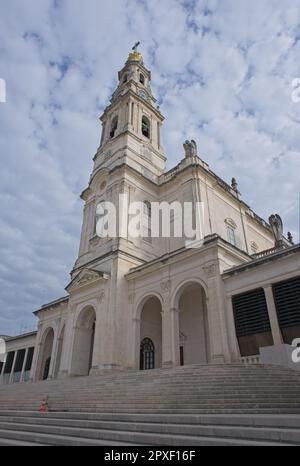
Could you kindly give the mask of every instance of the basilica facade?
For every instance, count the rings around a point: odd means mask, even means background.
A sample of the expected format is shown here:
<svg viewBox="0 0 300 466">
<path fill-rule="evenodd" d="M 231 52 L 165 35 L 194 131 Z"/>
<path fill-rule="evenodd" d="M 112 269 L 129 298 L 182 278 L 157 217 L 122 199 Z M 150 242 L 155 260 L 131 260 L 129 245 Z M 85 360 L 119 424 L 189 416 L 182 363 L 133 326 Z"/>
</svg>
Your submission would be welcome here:
<svg viewBox="0 0 300 466">
<path fill-rule="evenodd" d="M 161 143 L 161 134 L 164 118 L 151 91 L 151 74 L 144 64 L 142 55 L 134 49 L 118 76 L 118 85 L 101 117 L 102 129 L 101 142 L 94 159 L 94 168 L 87 187 L 81 195 L 84 204 L 82 230 L 78 257 L 73 268 L 65 296 L 41 307 L 35 314 L 38 320 L 38 331 L 29 335 L 31 351 L 30 372 L 25 378 L 33 380 L 96 374 L 106 370 L 168 368 L 177 365 L 227 363 L 258 359 L 260 347 L 292 343 L 292 339 L 300 335 L 300 248 L 282 235 L 278 240 L 270 223 L 259 217 L 242 199 L 235 178 L 229 185 L 216 175 L 199 155 L 195 141 L 186 141 L 182 150 L 182 161 L 176 166 L 165 172 L 166 159 Z M 151 203 L 201 202 L 204 207 L 204 238 L 200 247 L 188 248 L 184 237 L 151 237 L 151 234 L 136 238 L 130 236 L 100 237 L 97 233 L 97 205 L 109 201 L 118 206 L 119 195 L 125 195 L 128 203 L 143 202 L 145 218 L 151 217 Z M 2 380 L 14 380 L 14 373 L 21 372 L 20 380 L 26 366 L 26 351 L 20 361 L 20 339 L 7 339 L 9 358 L 2 368 Z"/>
</svg>

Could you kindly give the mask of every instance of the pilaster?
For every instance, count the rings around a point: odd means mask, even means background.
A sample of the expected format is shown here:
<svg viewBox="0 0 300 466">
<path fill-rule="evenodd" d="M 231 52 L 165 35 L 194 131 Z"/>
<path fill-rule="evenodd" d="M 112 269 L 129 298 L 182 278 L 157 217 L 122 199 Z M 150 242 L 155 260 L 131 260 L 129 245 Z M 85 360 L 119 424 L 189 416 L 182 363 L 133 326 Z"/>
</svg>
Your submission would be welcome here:
<svg viewBox="0 0 300 466">
<path fill-rule="evenodd" d="M 266 285 L 265 287 L 264 285 L 264 290 L 267 306 L 269 318 L 271 329 L 274 345 L 282 344 L 284 342 L 283 341 L 278 321 L 275 303 L 273 295 L 272 285 Z"/>
</svg>

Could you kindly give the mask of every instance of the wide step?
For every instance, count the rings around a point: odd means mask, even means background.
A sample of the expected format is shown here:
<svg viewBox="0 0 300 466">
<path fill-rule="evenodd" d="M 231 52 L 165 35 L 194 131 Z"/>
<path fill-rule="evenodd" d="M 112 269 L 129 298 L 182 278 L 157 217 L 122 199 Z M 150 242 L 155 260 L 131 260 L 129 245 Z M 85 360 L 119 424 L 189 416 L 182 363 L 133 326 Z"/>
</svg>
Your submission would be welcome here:
<svg viewBox="0 0 300 466">
<path fill-rule="evenodd" d="M 106 372 L 96 376 L 61 379 L 49 381 L 0 386 L 0 444 L 23 445 L 131 445 L 175 446 L 230 445 L 300 445 L 300 374 L 292 370 L 266 365 L 255 365 L 251 366 L 222 364 L 210 366 L 186 366 L 167 370 Z M 49 412 L 42 414 L 38 413 L 38 406 L 47 395 Z"/>
</svg>

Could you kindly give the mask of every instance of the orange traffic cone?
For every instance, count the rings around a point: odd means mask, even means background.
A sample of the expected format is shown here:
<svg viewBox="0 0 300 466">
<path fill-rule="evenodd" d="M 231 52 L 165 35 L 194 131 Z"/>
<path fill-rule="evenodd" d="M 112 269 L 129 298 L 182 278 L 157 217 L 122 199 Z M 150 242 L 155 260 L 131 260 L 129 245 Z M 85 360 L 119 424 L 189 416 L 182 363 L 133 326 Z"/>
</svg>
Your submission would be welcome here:
<svg viewBox="0 0 300 466">
<path fill-rule="evenodd" d="M 40 404 L 39 408 L 39 412 L 44 413 L 48 410 L 48 405 L 47 398 L 45 398 L 45 400 L 44 398 Z"/>
</svg>

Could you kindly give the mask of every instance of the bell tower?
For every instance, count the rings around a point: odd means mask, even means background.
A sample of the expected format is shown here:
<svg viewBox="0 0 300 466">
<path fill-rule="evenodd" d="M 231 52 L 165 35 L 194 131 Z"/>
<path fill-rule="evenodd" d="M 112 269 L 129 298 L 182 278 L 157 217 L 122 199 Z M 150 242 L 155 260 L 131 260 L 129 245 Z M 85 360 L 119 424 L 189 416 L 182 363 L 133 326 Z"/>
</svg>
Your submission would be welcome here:
<svg viewBox="0 0 300 466">
<path fill-rule="evenodd" d="M 134 257 L 136 261 L 134 265 L 140 264 L 139 260 L 149 260 L 155 257 L 155 245 L 138 237 L 134 239 L 127 236 L 119 235 L 119 231 L 110 237 L 99 237 L 96 228 L 98 216 L 97 207 L 100 203 L 109 202 L 116 206 L 117 216 L 119 222 L 119 199 L 121 194 L 127 194 L 128 203 L 137 201 L 144 202 L 146 207 L 146 201 L 157 200 L 159 183 L 158 177 L 164 172 L 166 159 L 161 144 L 161 126 L 164 118 L 159 109 L 150 87 L 151 75 L 150 71 L 145 67 L 141 53 L 137 51 L 137 43 L 128 57 L 124 66 L 118 74 L 118 85 L 113 93 L 109 104 L 105 109 L 100 119 L 102 126 L 102 132 L 100 145 L 94 158 L 94 166 L 87 188 L 82 192 L 81 197 L 85 202 L 79 254 L 72 272 L 72 276 L 82 267 L 92 263 L 94 268 L 99 265 L 102 271 L 111 272 L 108 258 L 111 253 L 122 250 Z M 103 257 L 107 257 L 105 265 L 101 262 Z M 123 223 L 128 226 L 128 216 Z"/>
<path fill-rule="evenodd" d="M 112 96 L 109 104 L 100 118 L 102 125 L 102 133 L 100 145 L 94 159 L 95 163 L 94 170 L 101 168 L 111 169 L 118 165 L 127 164 L 144 176 L 154 181 L 163 173 L 165 166 L 165 158 L 161 144 L 161 126 L 164 118 L 159 109 L 150 87 L 151 73 L 144 65 L 142 54 L 136 50 L 140 43 L 136 43 L 124 66 L 118 74 L 118 85 Z"/>
</svg>

